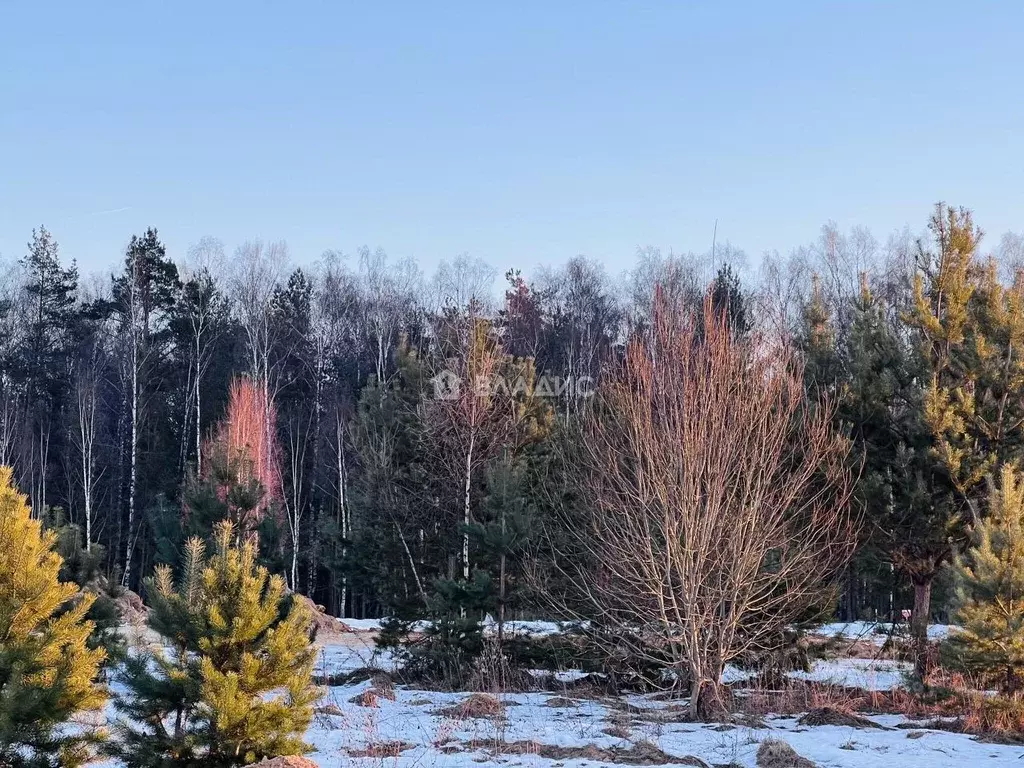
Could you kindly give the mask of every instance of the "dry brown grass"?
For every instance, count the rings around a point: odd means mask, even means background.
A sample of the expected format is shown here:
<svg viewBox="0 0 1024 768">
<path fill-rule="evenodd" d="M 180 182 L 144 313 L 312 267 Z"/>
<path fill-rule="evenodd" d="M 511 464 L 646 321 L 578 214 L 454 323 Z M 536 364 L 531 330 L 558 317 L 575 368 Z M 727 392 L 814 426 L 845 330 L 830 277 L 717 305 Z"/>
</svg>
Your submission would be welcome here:
<svg viewBox="0 0 1024 768">
<path fill-rule="evenodd" d="M 353 749 L 348 751 L 349 756 L 353 758 L 376 758 L 380 759 L 397 758 L 403 751 L 414 748 L 415 744 L 399 741 L 386 741 L 368 744 L 364 749 Z"/>
<path fill-rule="evenodd" d="M 762 742 L 757 752 L 756 761 L 758 768 L 817 768 L 813 762 L 801 756 L 787 743 L 780 740 L 769 739 Z"/>
<path fill-rule="evenodd" d="M 495 697 L 488 694 L 474 693 L 461 702 L 438 710 L 437 714 L 454 719 L 461 720 L 478 718 L 483 719 L 491 719 L 504 717 L 505 706 Z"/>
<path fill-rule="evenodd" d="M 575 747 L 551 745 L 535 741 L 518 741 L 514 742 L 492 741 L 482 744 L 470 742 L 464 745 L 469 749 L 485 748 L 496 755 L 533 755 L 556 761 L 579 760 L 595 761 L 599 764 L 654 765 L 676 764 L 703 767 L 709 764 L 694 756 L 677 757 L 667 754 L 651 742 L 641 740 L 628 747 L 603 748 L 593 744 Z"/>
<path fill-rule="evenodd" d="M 343 711 L 336 705 L 332 703 L 327 704 L 316 708 L 315 713 L 319 715 L 332 716 L 343 716 Z"/>
<path fill-rule="evenodd" d="M 899 688 L 883 691 L 875 691 L 806 681 L 790 680 L 784 687 L 775 689 L 751 689 L 732 694 L 729 703 L 731 712 L 753 717 L 771 714 L 790 716 L 802 715 L 800 723 L 809 726 L 832 724 L 864 728 L 877 726 L 862 714 L 900 714 L 910 721 L 899 727 L 936 729 L 971 734 L 986 740 L 1008 743 L 1024 743 L 1024 698 L 986 695 L 979 681 L 938 667 L 929 677 L 927 691 L 920 693 Z"/>
<path fill-rule="evenodd" d="M 318 768 L 318 764 L 304 757 L 298 756 L 286 756 L 269 759 L 265 759 L 257 764 L 260 768 Z"/>
<path fill-rule="evenodd" d="M 850 711 L 829 706 L 813 709 L 799 718 L 798 723 L 802 725 L 811 726 L 834 725 L 857 728 L 870 729 L 882 729 L 883 727 L 867 718 Z"/>
<path fill-rule="evenodd" d="M 613 723 L 601 731 L 611 737 L 623 739 L 628 739 L 631 735 L 630 729 L 625 725 L 618 723 Z"/>
<path fill-rule="evenodd" d="M 845 713 L 902 714 L 910 717 L 937 716 L 949 714 L 948 707 L 941 702 L 929 702 L 903 689 L 894 689 L 890 691 L 873 691 L 810 681 L 788 680 L 784 687 L 769 689 L 749 689 L 733 695 L 730 702 L 732 712 L 759 717 L 771 714 L 787 716 L 796 716 L 816 710 L 832 710 Z"/>
<path fill-rule="evenodd" d="M 994 742 L 1019 744 L 1024 742 L 1024 699 L 999 696 L 985 696 L 981 694 L 976 694 L 970 698 L 967 706 L 956 724 L 962 732 L 978 735 L 981 739 Z"/>
</svg>

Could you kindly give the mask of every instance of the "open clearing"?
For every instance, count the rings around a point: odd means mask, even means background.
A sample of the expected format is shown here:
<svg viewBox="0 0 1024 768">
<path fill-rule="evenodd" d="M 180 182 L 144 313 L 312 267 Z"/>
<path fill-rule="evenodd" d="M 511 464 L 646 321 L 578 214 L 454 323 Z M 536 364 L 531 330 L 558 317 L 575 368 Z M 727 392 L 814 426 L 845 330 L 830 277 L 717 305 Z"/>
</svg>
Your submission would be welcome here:
<svg viewBox="0 0 1024 768">
<path fill-rule="evenodd" d="M 667 702 L 656 696 L 633 695 L 614 698 L 581 698 L 576 691 L 498 694 L 501 712 L 497 716 L 467 717 L 456 712 L 469 694 L 420 690 L 400 685 L 391 699 L 366 693 L 374 684 L 365 681 L 356 684 L 329 687 L 306 739 L 316 750 L 307 756 L 325 768 L 344 766 L 392 766 L 398 767 L 503 765 L 550 768 L 626 764 L 661 765 L 700 765 L 691 756 L 714 766 L 756 766 L 756 754 L 761 741 L 780 738 L 818 766 L 861 768 L 958 768 L 976 765 L 1021 767 L 1024 747 L 986 743 L 966 735 L 913 726 L 902 715 L 869 716 L 879 728 L 800 725 L 797 717 L 766 717 L 761 724 L 725 725 L 686 722 L 678 702 Z M 900 684 L 904 665 L 888 660 L 842 659 L 817 663 L 807 678 L 881 690 Z M 388 658 L 374 657 L 371 631 L 359 631 L 320 638 L 319 674 L 336 675 L 372 665 L 388 669 Z M 107 718 L 114 717 L 112 704 L 107 706 Z"/>
</svg>

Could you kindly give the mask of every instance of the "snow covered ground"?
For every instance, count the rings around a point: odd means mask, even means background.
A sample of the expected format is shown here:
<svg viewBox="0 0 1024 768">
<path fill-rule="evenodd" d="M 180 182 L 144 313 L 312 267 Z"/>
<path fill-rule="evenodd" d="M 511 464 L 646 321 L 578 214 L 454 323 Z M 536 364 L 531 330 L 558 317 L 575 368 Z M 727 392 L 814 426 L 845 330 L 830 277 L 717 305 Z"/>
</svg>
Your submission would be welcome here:
<svg viewBox="0 0 1024 768">
<path fill-rule="evenodd" d="M 883 729 L 858 729 L 834 726 L 802 727 L 795 718 L 770 718 L 765 729 L 672 722 L 674 713 L 665 711 L 666 705 L 646 701 L 643 714 L 632 714 L 624 731 L 614 730 L 614 724 L 622 722 L 621 713 L 607 704 L 583 699 L 571 703 L 548 694 L 512 694 L 501 697 L 507 712 L 502 720 L 454 720 L 437 713 L 439 707 L 463 700 L 463 695 L 400 690 L 395 702 L 381 701 L 378 708 L 363 708 L 346 702 L 366 685 L 330 691 L 341 715 L 324 717 L 308 735 L 318 752 L 308 755 L 322 766 L 369 765 L 470 767 L 478 765 L 559 766 L 608 765 L 602 759 L 545 757 L 541 745 L 627 749 L 638 742 L 650 742 L 675 759 L 665 765 L 683 765 L 682 759 L 692 754 L 713 765 L 754 766 L 757 748 L 764 739 L 782 739 L 819 766 L 954 768 L 970 765 L 1019 766 L 1023 748 L 982 744 L 962 735 L 935 731 L 918 731 L 895 728 L 903 719 L 895 715 L 871 718 Z M 352 758 L 349 751 L 365 749 L 388 742 L 403 742 L 415 746 L 390 758 Z M 496 745 L 525 741 L 539 744 L 524 754 L 496 754 Z M 616 735 L 605 733 L 610 727 Z"/>
<path fill-rule="evenodd" d="M 670 756 L 665 765 L 684 765 L 683 759 L 693 754 L 711 765 L 755 766 L 755 753 L 763 739 L 781 739 L 822 768 L 957 768 L 976 765 L 1021 767 L 1024 747 L 984 744 L 964 735 L 924 729 L 907 729 L 903 717 L 887 715 L 870 718 L 882 728 L 868 729 L 834 726 L 801 727 L 794 717 L 767 717 L 762 727 L 686 723 L 679 706 L 641 696 L 597 700 L 572 697 L 572 692 L 501 694 L 504 715 L 496 718 L 460 718 L 440 711 L 465 700 L 467 694 L 431 692 L 399 687 L 395 701 L 379 698 L 376 707 L 363 707 L 351 700 L 371 686 L 370 682 L 329 687 L 306 740 L 317 750 L 308 756 L 325 768 L 348 766 L 392 766 L 399 768 L 442 766 L 453 768 L 498 765 L 544 768 L 573 768 L 614 764 L 615 751 L 655 747 Z M 811 672 L 799 677 L 879 689 L 901 684 L 903 667 L 895 662 L 843 659 L 818 663 Z M 391 660 L 374 656 L 371 642 L 361 634 L 331 638 L 322 644 L 319 672 L 340 673 L 375 664 L 387 668 Z"/>
<path fill-rule="evenodd" d="M 842 636 L 849 640 L 866 640 L 882 646 L 894 628 L 891 624 L 860 621 L 854 622 L 840 622 L 824 624 L 814 630 L 813 634 L 829 637 L 835 637 Z M 928 628 L 928 637 L 932 640 L 940 640 L 946 638 L 956 627 L 940 624 L 931 624 Z M 907 625 L 897 625 L 895 629 L 895 635 L 906 637 L 910 631 Z"/>
<path fill-rule="evenodd" d="M 567 625 L 559 622 L 551 621 L 535 620 L 531 621 L 506 621 L 504 630 L 509 633 L 537 636 L 546 636 L 556 634 L 563 631 Z M 380 629 L 384 619 L 346 619 L 338 621 L 349 629 L 359 632 L 374 632 Z M 482 623 L 485 633 L 497 633 L 497 623 L 495 619 L 488 615 Z M 414 630 L 421 630 L 426 626 L 426 622 L 419 622 L 413 625 Z"/>
<path fill-rule="evenodd" d="M 809 672 L 798 671 L 790 673 L 790 677 L 801 680 L 832 684 L 838 686 L 875 691 L 886 691 L 903 685 L 906 674 L 912 670 L 912 665 L 908 663 L 883 659 L 876 660 L 852 658 L 830 660 L 815 660 Z"/>
</svg>

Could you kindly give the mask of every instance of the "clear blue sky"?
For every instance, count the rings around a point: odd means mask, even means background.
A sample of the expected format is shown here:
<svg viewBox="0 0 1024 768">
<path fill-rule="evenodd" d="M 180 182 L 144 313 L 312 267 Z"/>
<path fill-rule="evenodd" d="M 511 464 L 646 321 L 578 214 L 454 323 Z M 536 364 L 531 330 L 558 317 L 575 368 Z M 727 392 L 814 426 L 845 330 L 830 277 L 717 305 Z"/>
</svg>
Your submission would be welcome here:
<svg viewBox="0 0 1024 768">
<path fill-rule="evenodd" d="M 286 239 L 296 261 L 314 260 L 327 247 L 352 251 L 362 243 L 418 258 L 429 272 L 438 260 L 466 251 L 502 268 L 590 254 L 617 270 L 630 262 L 637 245 L 705 251 L 717 218 L 720 237 L 752 255 L 811 241 L 825 220 L 869 226 L 879 237 L 906 223 L 919 230 L 938 198 L 973 207 L 993 246 L 1001 231 L 1024 229 L 1024 2 L 511 2 L 507 3 L 77 2 L 6 2 L 0 10 L 0 256 L 20 258 L 33 226 L 44 223 L 85 272 L 115 265 L 130 234 L 155 224 L 176 256 L 205 234 L 221 238 L 230 249 L 245 238 Z"/>
</svg>

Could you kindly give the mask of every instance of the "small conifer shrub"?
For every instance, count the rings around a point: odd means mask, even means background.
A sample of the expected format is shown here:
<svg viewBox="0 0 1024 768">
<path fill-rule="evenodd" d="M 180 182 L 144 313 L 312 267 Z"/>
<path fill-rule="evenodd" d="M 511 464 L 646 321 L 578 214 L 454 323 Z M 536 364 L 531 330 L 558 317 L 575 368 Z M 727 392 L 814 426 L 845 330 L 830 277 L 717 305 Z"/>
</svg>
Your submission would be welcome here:
<svg viewBox="0 0 1024 768">
<path fill-rule="evenodd" d="M 1023 690 L 1019 672 L 1024 666 L 1024 480 L 1007 465 L 1002 469 L 999 486 L 990 490 L 987 517 L 976 523 L 971 532 L 972 546 L 954 563 L 960 602 L 957 619 L 960 628 L 944 644 L 943 651 L 947 661 L 987 678 L 1005 693 L 1016 696 Z"/>
<path fill-rule="evenodd" d="M 77 585 L 59 581 L 62 560 L 54 550 L 56 533 L 43 530 L 40 521 L 32 519 L 26 497 L 14 489 L 10 467 L 0 467 L 0 765 L 15 768 L 42 768 L 50 766 L 76 766 L 88 759 L 98 735 L 79 724 L 70 727 L 66 722 L 77 712 L 101 707 L 106 695 L 95 682 L 105 651 L 88 645 L 93 623 L 84 619 L 94 600 L 91 595 L 79 595 Z"/>
<path fill-rule="evenodd" d="M 238 542 L 232 524 L 224 522 L 215 531 L 216 553 L 207 559 L 201 539 L 188 540 L 182 576 L 175 584 L 170 568 L 161 565 L 146 585 L 151 607 L 149 627 L 161 636 L 168 649 L 134 653 L 125 664 L 122 680 L 128 692 L 115 703 L 123 716 L 111 752 L 129 766 L 244 766 L 268 757 L 301 754 L 310 748 L 301 740 L 311 720 L 319 693 L 312 680 L 316 653 L 311 640 L 311 617 L 303 604 L 288 597 L 283 579 L 256 564 L 256 545 L 250 536 Z"/>
</svg>

